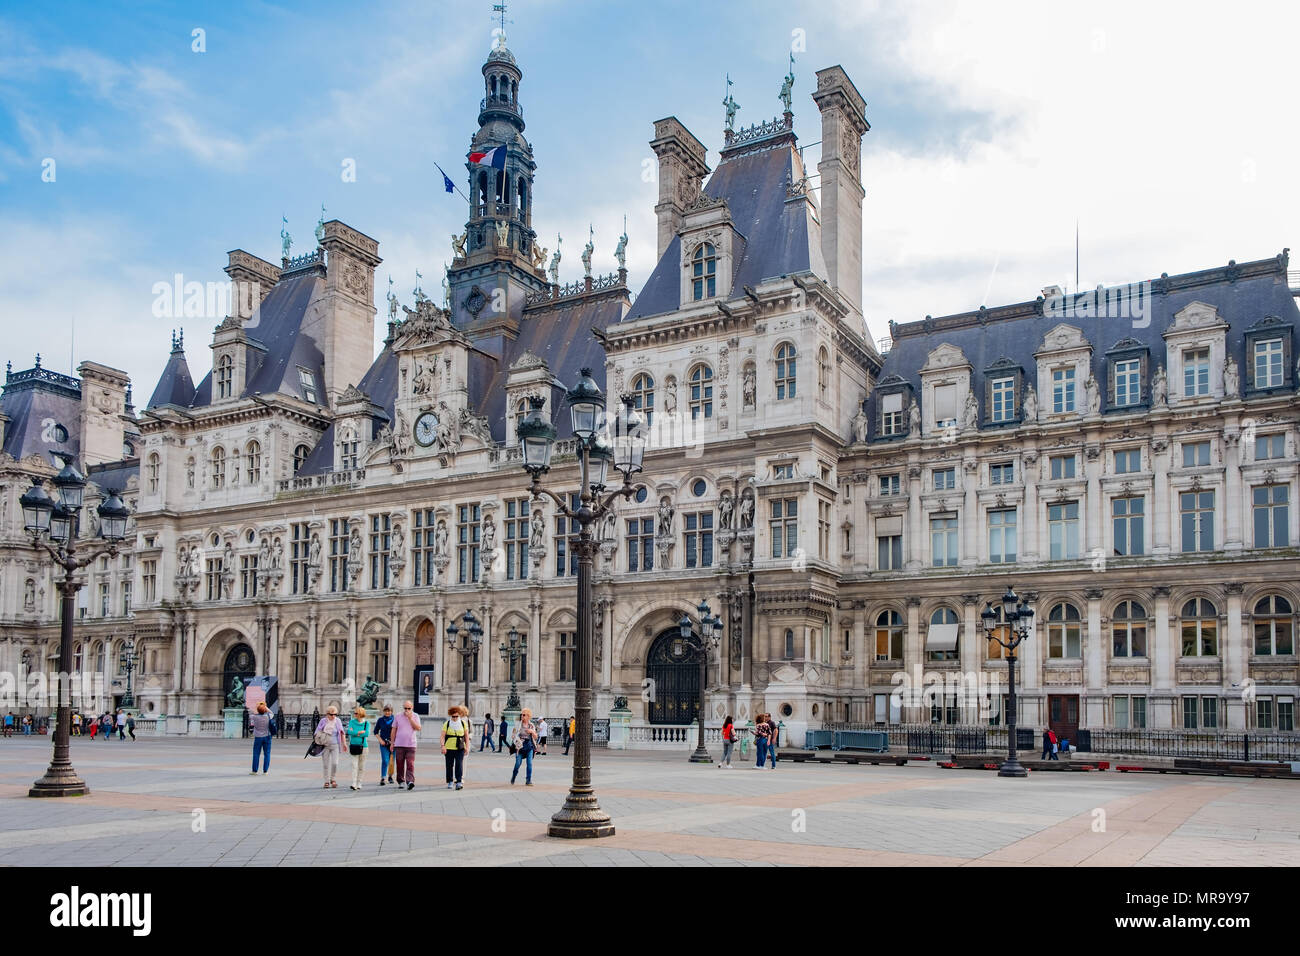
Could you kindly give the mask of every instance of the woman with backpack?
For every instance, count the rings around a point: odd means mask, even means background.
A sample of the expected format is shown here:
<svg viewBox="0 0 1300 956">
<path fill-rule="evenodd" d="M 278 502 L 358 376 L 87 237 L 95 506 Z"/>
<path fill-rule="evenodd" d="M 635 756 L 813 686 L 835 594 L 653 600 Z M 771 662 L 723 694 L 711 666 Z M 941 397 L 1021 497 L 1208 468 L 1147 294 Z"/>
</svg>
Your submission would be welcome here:
<svg viewBox="0 0 1300 956">
<path fill-rule="evenodd" d="M 468 744 L 470 729 L 468 718 L 468 709 L 460 705 L 452 705 L 448 711 L 448 718 L 444 723 L 441 736 L 441 751 L 445 758 L 447 789 L 463 790 L 463 769 L 464 757 Z"/>
<path fill-rule="evenodd" d="M 719 768 L 725 767 L 731 770 L 731 758 L 735 741 L 735 732 L 732 715 L 727 715 L 722 728 L 723 750 L 722 760 L 718 764 Z"/>
<path fill-rule="evenodd" d="M 521 711 L 519 722 L 514 735 L 512 748 L 515 753 L 515 763 L 511 778 L 511 784 L 515 783 L 521 763 L 526 760 L 526 785 L 532 785 L 531 777 L 533 766 L 533 757 L 536 750 L 538 735 L 536 726 L 531 722 L 531 710 L 526 708 Z"/>
<path fill-rule="evenodd" d="M 349 743 L 349 752 L 353 759 L 353 769 L 351 789 L 360 791 L 370 733 L 370 725 L 366 718 L 366 713 L 364 707 L 358 705 L 355 709 L 347 728 L 347 735 Z"/>
<path fill-rule="evenodd" d="M 325 789 L 337 788 L 336 778 L 340 753 L 344 748 L 345 726 L 338 716 L 338 709 L 332 704 L 318 723 L 314 736 L 314 742 L 324 748 L 321 755 Z"/>
</svg>

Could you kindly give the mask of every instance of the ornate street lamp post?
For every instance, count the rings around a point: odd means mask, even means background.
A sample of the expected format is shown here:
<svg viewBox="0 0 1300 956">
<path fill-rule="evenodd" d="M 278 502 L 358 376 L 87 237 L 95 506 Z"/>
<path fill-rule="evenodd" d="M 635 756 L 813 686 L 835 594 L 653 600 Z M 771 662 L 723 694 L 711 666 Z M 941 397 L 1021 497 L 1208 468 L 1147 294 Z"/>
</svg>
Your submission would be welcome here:
<svg viewBox="0 0 1300 956">
<path fill-rule="evenodd" d="M 707 681 L 707 667 L 710 649 L 718 647 L 723 631 L 723 623 L 720 616 L 712 616 L 710 606 L 702 599 L 696 610 L 699 617 L 698 631 L 688 615 L 684 613 L 679 622 L 679 635 L 671 644 L 671 655 L 677 659 L 685 659 L 691 656 L 697 657 L 700 664 L 700 677 L 697 721 L 698 725 L 697 749 L 689 757 L 690 762 L 711 763 L 712 759 L 705 747 L 704 734 L 705 707 L 704 694 Z"/>
<path fill-rule="evenodd" d="M 77 775 L 70 761 L 71 689 L 72 632 L 75 613 L 75 596 L 82 584 L 76 573 L 104 553 L 116 556 L 119 545 L 126 536 L 126 526 L 130 513 L 114 488 L 99 508 L 101 545 L 91 545 L 84 555 L 78 556 L 77 532 L 86 480 L 73 468 L 70 457 L 52 483 L 60 494 L 57 502 L 50 498 L 38 477 L 20 499 L 26 531 L 31 535 L 34 549 L 46 551 L 63 573 L 63 580 L 56 582 L 61 594 L 60 645 L 57 681 L 57 716 L 52 760 L 45 774 L 28 792 L 31 797 L 86 795 L 90 789 Z"/>
<path fill-rule="evenodd" d="M 133 694 L 132 674 L 137 662 L 137 658 L 133 639 L 128 639 L 121 656 L 121 666 L 125 670 L 127 682 L 126 691 L 122 703 L 122 708 L 128 712 L 136 707 Z"/>
<path fill-rule="evenodd" d="M 567 394 L 580 471 L 577 509 L 569 506 L 568 495 L 561 496 L 541 486 L 541 475 L 548 472 L 557 432 L 544 413 L 544 400 L 537 396 L 529 399 L 531 410 L 517 428 L 524 459 L 523 467 L 531 475 L 531 499 L 549 496 L 555 504 L 557 513 L 579 524 L 577 591 L 577 637 L 575 679 L 575 744 L 572 783 L 563 808 L 553 816 L 547 832 L 552 837 L 583 838 L 611 836 L 616 831 L 608 814 L 599 807 L 591 782 L 592 692 L 593 681 L 592 628 L 592 564 L 597 545 L 591 527 L 607 513 L 618 495 L 628 499 L 633 493 L 632 477 L 641 471 L 646 442 L 642 420 L 630 396 L 623 396 L 624 413 L 617 417 L 612 450 L 606 433 L 605 398 L 586 368 L 580 380 Z M 621 488 L 605 493 L 610 463 L 624 476 Z"/>
<path fill-rule="evenodd" d="M 470 609 L 460 616 L 464 627 L 459 627 L 453 622 L 446 627 L 448 646 L 460 654 L 462 661 L 462 673 L 465 689 L 465 706 L 468 710 L 470 703 L 470 663 L 482 644 L 483 628 Z"/>
<path fill-rule="evenodd" d="M 510 711 L 519 711 L 521 704 L 517 691 L 517 667 L 524 653 L 521 643 L 521 635 L 513 626 L 508 632 L 506 640 L 499 645 L 502 660 L 508 664 L 510 673 L 511 685 L 510 694 L 506 704 L 506 709 Z"/>
<path fill-rule="evenodd" d="M 1005 777 L 1027 777 L 1027 771 L 1018 763 L 1016 738 L 1017 734 L 1016 686 L 1015 677 L 1016 649 L 1029 635 L 1029 629 L 1034 613 L 1033 609 L 1009 587 L 1001 600 L 1002 622 L 998 621 L 998 614 L 989 601 L 981 615 L 982 624 L 989 640 L 998 642 L 1007 652 L 1009 690 L 1007 708 L 1008 748 L 1008 759 L 999 767 L 998 775 Z M 1005 640 L 1000 634 L 1005 629 Z"/>
</svg>

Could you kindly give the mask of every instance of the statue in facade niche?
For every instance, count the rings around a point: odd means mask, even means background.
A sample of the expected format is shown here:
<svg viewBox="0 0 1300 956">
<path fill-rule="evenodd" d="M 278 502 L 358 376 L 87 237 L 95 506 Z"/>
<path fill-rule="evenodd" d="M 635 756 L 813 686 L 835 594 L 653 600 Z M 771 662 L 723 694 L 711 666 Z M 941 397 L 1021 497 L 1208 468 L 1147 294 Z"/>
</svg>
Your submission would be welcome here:
<svg viewBox="0 0 1300 956">
<path fill-rule="evenodd" d="M 919 435 L 921 426 L 921 414 L 918 402 L 914 397 L 910 403 L 908 415 L 909 433 L 913 435 Z"/>
<path fill-rule="evenodd" d="M 606 512 L 602 522 L 600 537 L 601 542 L 611 542 L 616 540 L 617 532 L 617 516 L 612 508 Z"/>
<path fill-rule="evenodd" d="M 495 229 L 497 237 L 497 244 L 499 248 L 506 248 L 509 244 L 509 223 L 505 220 L 498 220 L 495 224 Z"/>
<path fill-rule="evenodd" d="M 675 415 L 677 405 L 676 388 L 676 377 L 669 375 L 665 382 L 665 389 L 663 402 L 664 412 L 670 416 Z"/>
<path fill-rule="evenodd" d="M 747 365 L 744 371 L 743 382 L 743 395 L 745 407 L 753 408 L 756 404 L 756 373 L 755 368 L 751 365 Z"/>
<path fill-rule="evenodd" d="M 193 458 L 188 458 L 186 464 L 187 486 L 190 490 L 195 487 L 195 462 Z"/>
<path fill-rule="evenodd" d="M 544 547 L 545 523 L 540 510 L 534 510 L 531 521 L 531 531 L 530 548 L 534 550 L 539 550 Z"/>
<path fill-rule="evenodd" d="M 449 535 L 445 520 L 440 519 L 437 524 L 435 532 L 435 556 L 447 557 L 449 554 L 448 546 L 449 542 Z"/>
<path fill-rule="evenodd" d="M 1167 399 L 1167 377 L 1162 364 L 1160 364 L 1152 381 L 1151 389 L 1152 403 L 1153 407 L 1160 407 L 1166 405 Z"/>
<path fill-rule="evenodd" d="M 24 598 L 24 609 L 27 611 L 34 611 L 36 602 L 35 595 L 35 580 L 28 578 L 25 583 Z"/>
<path fill-rule="evenodd" d="M 658 518 L 657 531 L 657 535 L 661 537 L 670 537 L 672 534 L 672 525 L 674 514 L 674 510 L 668 497 L 663 496 L 657 512 Z"/>
<path fill-rule="evenodd" d="M 483 549 L 489 551 L 494 551 L 496 544 L 496 527 L 491 515 L 487 515 L 484 519 L 481 532 Z"/>
<path fill-rule="evenodd" d="M 754 521 L 754 499 L 752 495 L 746 494 L 742 499 L 740 505 L 740 524 L 741 530 L 752 529 Z"/>
<path fill-rule="evenodd" d="M 283 567 L 283 559 L 284 551 L 282 541 L 278 536 L 275 541 L 271 557 L 271 570 L 278 571 Z"/>
<path fill-rule="evenodd" d="M 858 405 L 857 412 L 851 422 L 852 440 L 857 445 L 866 441 L 867 433 L 868 420 L 861 402 Z"/>
<path fill-rule="evenodd" d="M 1236 362 L 1230 356 L 1225 360 L 1223 377 L 1225 397 L 1236 397 L 1238 393 L 1240 381 L 1238 368 Z"/>
<path fill-rule="evenodd" d="M 1090 373 L 1085 383 L 1085 391 L 1088 413 L 1091 414 L 1097 414 L 1100 410 L 1100 394 L 1098 384 L 1094 376 Z"/>
<path fill-rule="evenodd" d="M 723 530 L 730 530 L 732 524 L 734 509 L 734 504 L 732 496 L 728 493 L 723 493 L 719 501 L 719 527 Z"/>
<path fill-rule="evenodd" d="M 1024 420 L 1029 421 L 1036 421 L 1038 412 L 1036 392 L 1032 384 L 1026 384 L 1022 403 Z"/>
<path fill-rule="evenodd" d="M 321 543 L 318 535 L 313 533 L 310 542 L 308 563 L 309 567 L 320 569 L 321 565 Z"/>
<path fill-rule="evenodd" d="M 262 570 L 268 570 L 270 566 L 271 556 L 270 542 L 268 537 L 263 536 L 259 550 L 258 559 L 258 567 Z"/>
<path fill-rule="evenodd" d="M 222 558 L 222 570 L 223 574 L 228 573 L 233 573 L 234 565 L 234 556 L 232 544 L 228 541 L 225 546 Z"/>
</svg>

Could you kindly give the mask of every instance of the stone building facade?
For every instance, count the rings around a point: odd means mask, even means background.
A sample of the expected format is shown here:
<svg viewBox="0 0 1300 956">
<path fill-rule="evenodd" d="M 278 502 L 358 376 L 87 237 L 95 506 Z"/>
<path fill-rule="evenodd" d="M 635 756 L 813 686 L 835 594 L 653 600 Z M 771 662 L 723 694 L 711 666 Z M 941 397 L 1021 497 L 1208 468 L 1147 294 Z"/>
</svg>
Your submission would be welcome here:
<svg viewBox="0 0 1300 956">
<path fill-rule="evenodd" d="M 229 254 L 233 312 L 212 334 L 212 368 L 195 384 L 180 340 L 145 409 L 119 422 L 132 445 L 124 460 L 98 463 L 92 481 L 125 488 L 135 510 L 134 543 L 115 564 L 90 571 L 90 610 L 77 635 L 83 666 L 114 670 L 115 642 L 133 635 L 142 662 L 136 692 L 146 712 L 215 714 L 235 676 L 274 675 L 290 712 L 346 700 L 373 676 L 385 701 L 414 696 L 416 675 L 432 674 L 434 710 L 465 698 L 461 659 L 445 645 L 445 627 L 468 608 L 484 623 L 483 645 L 468 666 L 472 712 L 501 711 L 513 682 L 534 712 L 566 715 L 573 707 L 577 528 L 528 496 L 514 431 L 529 398 L 541 398 L 561 434 L 548 487 L 576 490 L 577 473 L 563 392 L 589 367 L 610 397 L 629 393 L 650 422 L 651 443 L 636 493 L 602 527 L 595 587 L 595 717 L 626 696 L 636 720 L 682 725 L 695 717 L 699 667 L 669 653 L 678 619 L 705 598 L 727 629 L 706 670 L 705 719 L 776 712 L 793 732 L 828 721 L 996 721 L 965 698 L 891 702 L 900 681 L 1006 673 L 979 630 L 979 611 L 1012 583 L 1039 611 L 1018 682 L 1028 724 L 1289 727 L 1298 681 L 1294 651 L 1296 440 L 1295 306 L 1282 257 L 1158 280 L 1126 290 L 1143 315 L 1114 317 L 1107 296 L 1088 303 L 1051 293 L 1033 302 L 896 326 L 885 356 L 869 340 L 861 313 L 864 100 L 839 66 L 816 73 L 822 154 L 813 191 L 789 113 L 725 136 L 713 171 L 704 145 L 673 117 L 656 122 L 651 146 L 660 162 L 656 267 L 633 299 L 625 268 L 593 275 L 589 241 L 581 280 L 564 286 L 531 212 L 536 161 L 524 133 L 521 68 L 503 45 L 483 65 L 484 92 L 467 169 L 469 208 L 439 304 L 419 290 L 408 307 L 389 290 L 385 347 L 370 361 L 380 243 L 341 221 L 320 223 L 316 250 L 277 265 L 240 249 Z M 49 449 L 32 437 L 5 444 L 4 666 L 48 659 L 58 637 L 51 586 L 26 604 L 18 495 Z M 516 668 L 497 648 L 513 629 L 527 652 Z M 118 372 L 82 371 L 98 388 Z"/>
</svg>

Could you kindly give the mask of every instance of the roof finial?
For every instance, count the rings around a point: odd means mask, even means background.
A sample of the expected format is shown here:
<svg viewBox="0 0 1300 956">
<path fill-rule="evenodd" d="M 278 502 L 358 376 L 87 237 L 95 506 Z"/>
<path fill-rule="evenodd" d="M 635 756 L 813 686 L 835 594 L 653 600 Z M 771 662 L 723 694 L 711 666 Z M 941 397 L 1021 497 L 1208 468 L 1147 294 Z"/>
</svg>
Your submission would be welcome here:
<svg viewBox="0 0 1300 956">
<path fill-rule="evenodd" d="M 493 30 L 494 37 L 493 46 L 494 50 L 506 48 L 506 33 L 505 26 L 508 21 L 506 17 L 507 7 L 506 3 L 502 0 L 501 3 L 494 4 L 492 8 L 494 13 L 499 15 L 500 26 Z"/>
<path fill-rule="evenodd" d="M 40 369 L 41 367 L 41 358 L 40 353 L 36 353 L 35 360 L 35 368 Z"/>
<path fill-rule="evenodd" d="M 783 104 L 785 114 L 790 115 L 792 111 L 792 89 L 795 78 L 793 71 L 794 60 L 792 51 L 789 56 L 789 71 L 785 77 L 782 85 L 779 97 Z"/>
<path fill-rule="evenodd" d="M 291 248 L 292 242 L 291 236 L 287 230 L 287 216 L 282 216 L 282 229 L 280 235 L 282 242 L 282 256 L 286 261 L 289 257 L 289 253 Z"/>
<path fill-rule="evenodd" d="M 739 104 L 734 99 L 731 93 L 730 89 L 733 84 L 728 73 L 726 76 L 726 95 L 722 103 L 726 111 L 725 131 L 728 135 L 734 133 L 734 126 L 736 113 L 739 108 Z"/>
<path fill-rule="evenodd" d="M 319 246 L 323 241 L 326 208 L 323 202 L 321 205 L 321 213 L 315 231 L 315 236 Z"/>
</svg>

